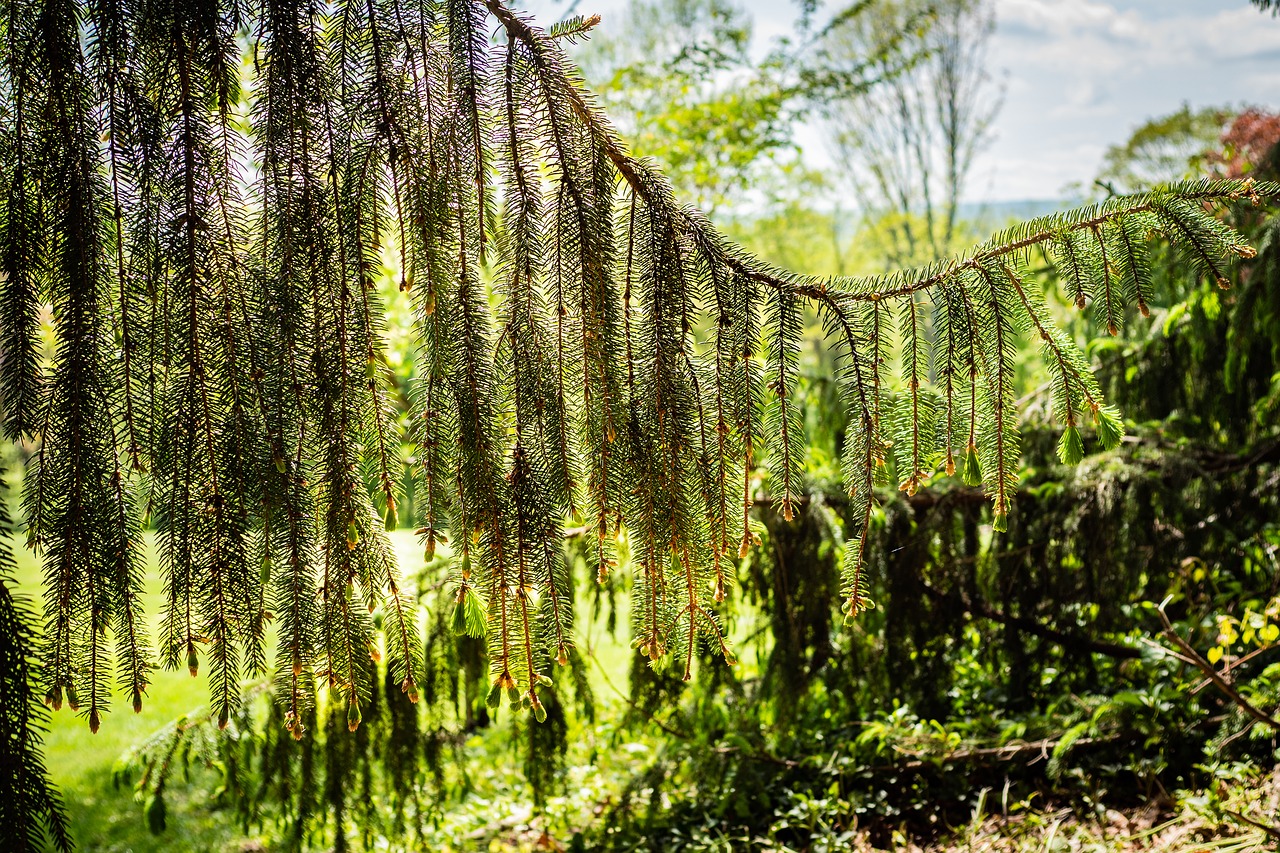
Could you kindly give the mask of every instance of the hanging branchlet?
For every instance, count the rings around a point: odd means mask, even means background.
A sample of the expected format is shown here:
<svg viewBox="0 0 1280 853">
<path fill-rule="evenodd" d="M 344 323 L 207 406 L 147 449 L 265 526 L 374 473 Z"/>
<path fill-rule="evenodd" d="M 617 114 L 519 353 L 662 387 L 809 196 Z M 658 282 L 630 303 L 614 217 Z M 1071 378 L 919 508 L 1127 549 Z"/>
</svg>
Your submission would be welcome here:
<svg viewBox="0 0 1280 853">
<path fill-rule="evenodd" d="M 6 771 L 0 779 L 0 842 L 6 849 L 20 851 L 52 849 L 65 853 L 73 849 L 67 818 L 59 792 L 49 780 L 42 752 L 43 733 L 48 721 L 48 712 L 40 702 L 38 639 L 33 629 L 35 620 L 30 601 L 13 592 L 15 565 L 9 543 L 12 530 L 7 502 L 0 501 L 0 760 Z M 0 480 L 0 495 L 6 485 Z"/>
<path fill-rule="evenodd" d="M 401 703 L 438 695 L 449 668 L 466 670 L 467 689 L 554 720 L 553 673 L 575 671 L 573 566 L 563 539 L 579 531 L 588 571 L 605 582 L 622 554 L 630 555 L 633 644 L 650 663 L 691 679 L 703 647 L 732 659 L 717 609 L 754 542 L 760 503 L 793 520 L 807 492 L 797 381 L 812 311 L 836 356 L 837 389 L 848 418 L 840 465 L 850 499 L 844 545 L 846 611 L 871 608 L 864 575 L 879 486 L 914 491 L 941 474 L 985 486 L 995 530 L 1003 530 L 1019 477 L 1014 355 L 1024 335 L 1039 340 L 1062 430 L 1061 459 L 1078 462 L 1088 436 L 1113 447 L 1124 431 L 1077 344 L 1058 327 L 1029 268 L 1032 250 L 1049 254 L 1067 298 L 1115 331 L 1153 300 L 1146 242 L 1159 233 L 1219 285 L 1252 250 L 1212 212 L 1225 202 L 1278 197 L 1280 187 L 1246 181 L 1188 182 L 1024 223 L 957 257 L 875 278 L 808 278 L 770 267 L 725 240 L 703 214 L 680 205 L 657 167 L 630 155 L 562 49 L 596 24 L 579 18 L 543 32 L 496 0 L 420 4 L 366 0 L 329 8 L 297 0 L 136 8 L 125 0 L 47 0 L 9 5 L 0 207 L 0 404 L 6 436 L 38 441 L 25 496 L 29 540 L 44 560 L 49 645 L 42 676 L 49 704 L 82 709 L 95 729 L 107 707 L 112 673 L 139 708 L 153 663 L 140 604 L 142 515 L 157 526 L 166 589 L 159 662 L 212 677 L 211 720 L 230 726 L 242 713 L 240 679 L 268 668 L 267 634 L 277 636 L 274 681 L 279 729 L 300 740 L 315 717 L 316 686 L 327 684 L 331 711 L 364 738 L 377 705 L 380 656 Z M 448 615 L 433 617 L 425 641 L 386 533 L 403 522 L 416 526 L 429 561 L 447 560 L 456 644 L 441 651 Z M 392 383 L 384 338 L 382 265 L 414 312 L 414 355 L 407 388 Z M 53 350 L 42 352 L 39 311 L 53 307 Z"/>
</svg>

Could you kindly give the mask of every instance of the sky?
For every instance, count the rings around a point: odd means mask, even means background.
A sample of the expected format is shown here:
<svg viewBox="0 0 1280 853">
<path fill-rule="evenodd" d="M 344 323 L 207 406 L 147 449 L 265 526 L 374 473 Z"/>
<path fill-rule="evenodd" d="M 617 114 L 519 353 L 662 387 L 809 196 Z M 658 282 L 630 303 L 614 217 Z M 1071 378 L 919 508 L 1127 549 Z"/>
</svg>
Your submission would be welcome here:
<svg viewBox="0 0 1280 853">
<path fill-rule="evenodd" d="M 1186 101 L 1193 107 L 1252 105 L 1280 109 L 1280 20 L 1258 11 L 1246 0 L 992 0 L 998 24 L 990 46 L 990 71 L 1004 88 L 1005 96 L 990 147 L 976 160 L 967 195 L 969 201 L 1003 201 L 1055 198 L 1071 194 L 1071 184 L 1088 184 L 1097 172 L 1107 146 L 1123 142 L 1145 119 L 1175 111 Z M 754 15 L 757 45 L 790 32 L 797 7 L 787 0 L 737 0 Z M 817 167 L 830 161 L 819 128 L 805 125 L 796 133 L 808 159 Z M 579 14 L 601 13 L 601 30 L 607 30 L 628 0 L 577 0 Z M 544 22 L 552 22 L 566 8 L 566 0 L 514 0 Z M 840 8 L 840 0 L 827 0 L 825 8 Z"/>
</svg>

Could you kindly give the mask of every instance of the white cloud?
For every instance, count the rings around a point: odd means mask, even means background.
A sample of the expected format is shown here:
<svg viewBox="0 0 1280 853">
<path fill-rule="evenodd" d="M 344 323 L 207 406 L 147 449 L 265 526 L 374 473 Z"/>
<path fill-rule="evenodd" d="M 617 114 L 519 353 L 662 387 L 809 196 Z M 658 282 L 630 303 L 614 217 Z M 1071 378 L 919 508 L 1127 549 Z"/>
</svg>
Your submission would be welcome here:
<svg viewBox="0 0 1280 853">
<path fill-rule="evenodd" d="M 1196 106 L 1251 103 L 1276 106 L 1280 61 L 1280 23 L 1243 2 L 1150 0 L 995 0 L 998 25 L 991 47 L 992 67 L 1009 71 L 1006 106 L 997 121 L 998 139 L 977 166 L 992 176 L 990 183 L 972 185 L 974 197 L 1017 198 L 1036 186 L 1051 194 L 1068 182 L 1088 182 L 1096 172 L 1106 146 L 1120 142 L 1144 119 L 1176 110 L 1184 101 Z"/>
</svg>

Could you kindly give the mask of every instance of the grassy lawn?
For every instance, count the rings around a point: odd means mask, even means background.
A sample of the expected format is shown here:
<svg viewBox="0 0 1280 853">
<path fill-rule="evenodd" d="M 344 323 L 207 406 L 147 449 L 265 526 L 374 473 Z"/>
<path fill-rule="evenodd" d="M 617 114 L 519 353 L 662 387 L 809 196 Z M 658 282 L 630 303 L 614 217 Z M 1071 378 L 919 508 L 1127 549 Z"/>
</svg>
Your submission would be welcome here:
<svg viewBox="0 0 1280 853">
<path fill-rule="evenodd" d="M 244 835 L 227 814 L 209 807 L 207 793 L 218 783 L 212 774 L 194 769 L 187 784 L 178 779 L 167 789 L 168 829 L 158 837 L 149 833 L 141 804 L 129 783 L 114 784 L 113 769 L 122 753 L 179 717 L 200 711 L 209 694 L 204 671 L 194 679 L 186 673 L 156 670 L 140 715 L 129 710 L 127 697 L 117 696 L 97 735 L 90 733 L 85 717 L 64 709 L 53 713 L 45 749 L 48 768 L 67 805 L 75 839 L 83 851 L 210 851 L 263 849 L 270 846 L 270 836 Z M 498 724 L 469 741 L 468 752 L 491 771 L 476 775 L 476 792 L 452 810 L 441 828 L 443 842 L 450 836 L 461 839 L 482 828 L 530 824 L 527 790 L 520 769 L 522 758 L 502 717 Z M 604 613 L 592 614 L 586 594 L 579 600 L 579 647 L 601 664 L 591 672 L 602 720 L 617 720 L 621 701 L 614 689 L 625 690 L 629 651 L 626 641 L 626 600 L 620 599 L 618 638 L 608 636 Z M 614 738 L 608 724 L 588 730 L 572 751 L 581 753 L 582 766 L 571 769 L 567 787 L 576 795 L 571 799 L 559 798 L 550 804 L 568 823 L 589 812 L 609 792 L 596 790 L 583 778 L 591 763 L 587 756 L 604 739 Z M 156 560 L 154 534 L 147 534 L 147 578 L 144 601 L 155 634 L 162 608 L 163 584 Z M 41 601 L 40 568 L 35 558 L 16 537 L 11 542 L 17 563 L 18 593 Z M 421 549 L 411 530 L 391 533 L 404 575 L 411 577 L 421 562 Z M 641 757 L 648 749 L 635 748 L 631 753 Z M 465 839 L 457 849 L 470 849 Z"/>
<path fill-rule="evenodd" d="M 90 733 L 85 716 L 74 714 L 66 706 L 52 715 L 45 751 L 48 770 L 63 794 L 75 839 L 82 850 L 107 851 L 233 850 L 243 845 L 238 831 L 218 814 L 199 805 L 199 777 L 194 777 L 190 791 L 175 785 L 169 802 L 171 831 L 157 837 L 148 833 L 141 803 L 136 801 L 131 785 L 113 785 L 113 768 L 118 758 L 136 743 L 178 717 L 201 707 L 208 697 L 205 675 L 193 679 L 186 672 L 154 671 L 141 714 L 132 714 L 127 697 L 115 695 L 111 713 L 105 716 L 98 734 Z M 12 544 L 18 566 L 17 577 L 20 593 L 40 602 L 40 569 L 34 556 L 16 538 Z M 148 570 L 144 601 L 154 629 L 159 625 L 163 586 L 155 561 L 154 536 L 147 534 Z"/>
</svg>

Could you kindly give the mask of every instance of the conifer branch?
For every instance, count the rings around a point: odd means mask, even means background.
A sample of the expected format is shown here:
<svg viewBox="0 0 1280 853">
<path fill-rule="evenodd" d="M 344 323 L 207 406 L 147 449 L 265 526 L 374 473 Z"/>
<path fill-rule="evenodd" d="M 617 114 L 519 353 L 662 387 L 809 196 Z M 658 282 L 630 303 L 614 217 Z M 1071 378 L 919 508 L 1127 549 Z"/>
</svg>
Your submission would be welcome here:
<svg viewBox="0 0 1280 853">
<path fill-rule="evenodd" d="M 240 675 L 265 670 L 267 625 L 278 635 L 275 682 L 282 726 L 302 739 L 322 680 L 354 730 L 377 690 L 381 662 L 409 700 L 434 688 L 443 653 L 419 634 L 413 590 L 400 578 L 385 531 L 411 513 L 429 561 L 447 554 L 459 633 L 476 638 L 467 673 L 488 672 L 493 705 L 506 698 L 542 719 L 551 658 L 573 671 L 575 561 L 562 550 L 567 522 L 595 534 L 586 563 L 606 583 L 624 540 L 632 560 L 633 643 L 654 666 L 668 657 L 690 678 L 699 644 L 731 656 L 716 610 L 753 543 L 757 502 L 793 520 L 806 490 L 798 369 L 807 307 L 816 310 L 837 357 L 837 391 L 847 414 L 841 470 L 850 497 L 843 587 L 850 616 L 871 606 L 865 576 L 877 491 L 893 473 L 909 493 L 940 472 L 985 485 L 999 530 L 1015 497 L 1018 457 L 1013 363 L 1022 334 L 1040 341 L 1063 431 L 1061 458 L 1079 460 L 1085 414 L 1105 447 L 1124 431 L 1079 348 L 1054 322 L 1030 273 L 1031 252 L 1047 252 L 1070 299 L 1117 332 L 1130 304 L 1146 315 L 1153 295 L 1147 241 L 1156 232 L 1183 251 L 1193 270 L 1221 284 L 1252 250 L 1212 212 L 1223 204 L 1277 198 L 1280 186 L 1246 181 L 1193 181 L 1034 220 L 933 265 L 867 278 L 801 276 L 769 266 L 728 242 L 702 213 L 681 205 L 659 169 L 628 152 L 561 47 L 595 25 L 581 20 L 543 32 L 496 0 L 449 0 L 438 8 L 392 0 L 357 0 L 329 10 L 308 0 L 137 10 L 131 0 L 43 0 L 8 6 L 7 124 L 0 132 L 0 194 L 0 407 L 7 437 L 39 440 L 25 497 L 29 540 L 44 560 L 49 639 L 43 676 L 50 705 L 67 701 L 97 726 L 108 703 L 114 647 L 116 679 L 139 707 L 152 665 L 140 607 L 142 515 L 149 511 L 159 532 L 166 604 L 158 657 L 169 667 L 208 668 L 217 722 L 230 726 L 240 713 Z M 378 269 L 386 257 L 413 312 L 415 345 L 406 394 L 390 383 Z M 402 493 L 397 404 L 406 408 L 414 487 Z M 54 307 L 53 358 L 42 352 L 39 311 Z M 249 84 L 241 91 L 241 26 L 250 34 Z M 507 38 L 489 44 L 494 19 Z"/>
</svg>

